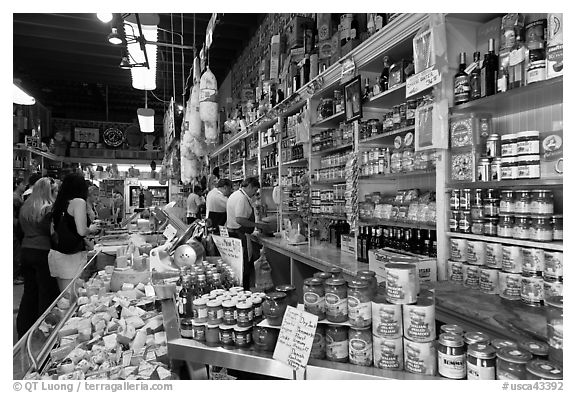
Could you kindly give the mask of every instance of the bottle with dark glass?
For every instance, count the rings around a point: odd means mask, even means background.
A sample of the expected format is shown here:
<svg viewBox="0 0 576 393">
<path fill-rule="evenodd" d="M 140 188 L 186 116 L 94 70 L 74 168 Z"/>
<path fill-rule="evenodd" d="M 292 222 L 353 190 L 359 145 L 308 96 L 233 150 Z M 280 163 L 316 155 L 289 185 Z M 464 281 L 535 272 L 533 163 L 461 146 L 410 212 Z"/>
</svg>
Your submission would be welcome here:
<svg viewBox="0 0 576 393">
<path fill-rule="evenodd" d="M 391 65 L 389 56 L 384 56 L 383 59 L 383 68 L 381 73 L 379 82 L 380 84 L 381 92 L 388 90 L 389 71 Z"/>
<path fill-rule="evenodd" d="M 430 231 L 431 230 L 424 230 L 422 236 L 423 234 L 424 245 L 422 254 L 424 255 L 428 255 L 431 248 Z"/>
<path fill-rule="evenodd" d="M 376 244 L 376 248 L 382 248 L 383 246 L 383 228 L 382 226 L 378 226 L 377 229 L 376 237 L 377 239 Z"/>
<path fill-rule="evenodd" d="M 454 79 L 454 104 L 457 105 L 468 102 L 470 99 L 470 90 L 469 75 L 465 72 L 466 66 L 466 53 L 461 51 L 460 56 L 460 60 L 459 71 L 455 74 Z"/>
<path fill-rule="evenodd" d="M 489 42 L 489 48 L 488 53 L 484 54 L 484 59 L 481 70 L 481 97 L 488 96 L 495 94 L 496 90 L 497 81 L 498 75 L 498 57 L 495 53 L 495 46 L 494 39 L 490 37 Z"/>
<path fill-rule="evenodd" d="M 357 255 L 357 260 L 362 263 L 363 259 L 363 227 L 359 227 L 358 231 L 357 240 L 357 251 L 356 249 Z"/>
<path fill-rule="evenodd" d="M 435 230 L 431 230 L 429 231 L 430 243 L 430 247 L 429 249 L 428 256 L 433 257 L 437 257 L 437 241 L 436 232 Z"/>
<path fill-rule="evenodd" d="M 190 287 L 190 277 L 187 275 L 183 277 L 182 284 L 182 288 L 179 293 L 177 301 L 178 313 L 180 318 L 187 318 L 191 315 L 189 301 L 191 294 L 189 293 Z"/>
<path fill-rule="evenodd" d="M 200 297 L 204 294 L 209 293 L 205 274 L 199 274 L 197 277 L 197 282 L 195 290 L 195 297 Z"/>
<path fill-rule="evenodd" d="M 367 77 L 365 80 L 364 90 L 363 99 L 365 101 L 369 100 L 369 99 L 371 95 L 371 90 L 369 82 L 369 78 Z"/>
<path fill-rule="evenodd" d="M 470 90 L 470 95 L 472 101 L 481 97 L 481 80 L 480 57 L 480 52 L 474 52 L 473 56 L 473 60 L 476 66 L 469 76 Z"/>
<path fill-rule="evenodd" d="M 404 236 L 403 250 L 406 251 L 410 252 L 412 248 L 412 230 L 409 228 L 404 228 Z"/>
<path fill-rule="evenodd" d="M 397 243 L 395 248 L 399 250 L 405 249 L 404 248 L 404 233 L 402 228 L 397 228 L 396 235 L 396 237 Z"/>
<path fill-rule="evenodd" d="M 142 209 L 146 206 L 144 206 L 145 202 L 145 197 L 143 192 L 143 188 L 140 188 L 139 194 L 138 197 L 138 207 Z"/>
<path fill-rule="evenodd" d="M 368 259 L 369 251 L 372 247 L 371 246 L 371 227 L 366 227 L 365 239 L 365 243 L 366 245 L 364 249 L 364 253 L 363 260 L 364 262 L 368 262 Z"/>
<path fill-rule="evenodd" d="M 508 71 L 509 79 L 508 88 L 511 89 L 521 87 L 525 85 L 525 80 L 526 66 L 528 58 L 528 51 L 524 43 L 521 35 L 517 33 L 515 45 L 510 50 Z"/>
</svg>

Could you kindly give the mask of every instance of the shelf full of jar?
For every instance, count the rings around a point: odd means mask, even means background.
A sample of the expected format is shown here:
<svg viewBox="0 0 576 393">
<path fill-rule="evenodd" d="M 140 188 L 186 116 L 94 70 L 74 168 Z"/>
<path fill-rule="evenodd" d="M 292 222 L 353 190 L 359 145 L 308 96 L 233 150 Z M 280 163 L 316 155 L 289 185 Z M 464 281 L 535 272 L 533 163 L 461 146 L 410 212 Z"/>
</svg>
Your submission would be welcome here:
<svg viewBox="0 0 576 393">
<path fill-rule="evenodd" d="M 435 169 L 431 169 L 427 170 L 417 170 L 406 172 L 383 174 L 360 175 L 358 180 L 396 180 L 407 177 L 412 177 L 436 175 Z"/>
<path fill-rule="evenodd" d="M 306 157 L 305 157 L 298 159 L 289 161 L 287 162 L 282 162 L 282 166 L 298 165 L 305 166 L 308 164 L 308 158 Z"/>
<path fill-rule="evenodd" d="M 354 146 L 353 145 L 352 143 L 347 143 L 345 144 L 321 150 L 316 151 L 312 151 L 311 155 L 314 157 L 317 156 L 322 156 L 322 155 L 342 150 L 350 149 Z"/>
<path fill-rule="evenodd" d="M 406 132 L 415 131 L 415 125 L 411 125 L 409 126 L 403 127 L 388 131 L 384 132 L 378 133 L 369 137 L 365 138 L 359 140 L 359 144 L 361 145 L 377 141 L 384 138 L 401 134 Z"/>
<path fill-rule="evenodd" d="M 482 182 L 452 181 L 447 184 L 447 189 L 464 189 L 468 188 L 472 189 L 497 188 L 523 188 L 546 187 L 562 187 L 564 182 L 562 177 L 557 178 L 526 179 L 491 181 Z"/>
<path fill-rule="evenodd" d="M 480 235 L 456 232 L 447 232 L 447 236 L 455 238 L 459 238 L 463 239 L 474 240 L 520 246 L 524 247 L 545 249 L 557 251 L 563 251 L 563 241 L 554 241 L 542 242 L 501 237 L 493 236 Z"/>
<path fill-rule="evenodd" d="M 319 120 L 315 123 L 311 125 L 311 127 L 320 128 L 320 127 L 327 128 L 337 126 L 341 121 L 345 120 L 345 113 L 344 111 L 340 111 L 330 116 L 323 119 Z"/>
<path fill-rule="evenodd" d="M 432 230 L 436 229 L 436 223 L 418 222 L 403 222 L 399 221 L 387 220 L 376 218 L 369 219 L 361 218 L 358 225 L 367 226 L 389 226 L 405 228 L 423 229 Z"/>
</svg>

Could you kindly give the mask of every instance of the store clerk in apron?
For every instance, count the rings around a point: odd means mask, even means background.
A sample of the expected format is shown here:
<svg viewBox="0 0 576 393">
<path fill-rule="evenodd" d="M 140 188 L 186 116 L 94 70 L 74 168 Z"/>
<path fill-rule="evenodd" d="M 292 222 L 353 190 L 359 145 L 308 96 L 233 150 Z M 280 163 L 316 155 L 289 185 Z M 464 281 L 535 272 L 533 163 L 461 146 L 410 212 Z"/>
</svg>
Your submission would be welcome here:
<svg viewBox="0 0 576 393">
<path fill-rule="evenodd" d="M 254 281 L 254 265 L 250 262 L 251 256 L 246 235 L 253 233 L 255 228 L 264 228 L 264 225 L 255 222 L 255 214 L 251 199 L 260 187 L 260 183 L 256 177 L 248 177 L 242 183 L 240 189 L 232 193 L 228 199 L 227 206 L 227 220 L 226 224 L 229 236 L 237 238 L 242 241 L 243 255 L 243 286 L 246 290 L 250 289 L 251 280 Z"/>
</svg>

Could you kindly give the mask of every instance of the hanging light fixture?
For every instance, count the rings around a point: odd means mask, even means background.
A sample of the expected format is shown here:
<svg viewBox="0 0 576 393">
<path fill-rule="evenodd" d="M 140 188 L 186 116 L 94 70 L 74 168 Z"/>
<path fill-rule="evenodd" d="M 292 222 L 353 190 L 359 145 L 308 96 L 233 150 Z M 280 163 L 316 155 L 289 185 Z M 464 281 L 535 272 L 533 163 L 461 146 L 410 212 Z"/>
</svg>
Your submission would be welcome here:
<svg viewBox="0 0 576 393">
<path fill-rule="evenodd" d="M 156 74 L 157 52 L 157 45 L 148 42 L 157 42 L 158 38 L 158 31 L 157 27 L 159 20 L 158 14 L 132 14 L 126 18 L 125 23 L 133 32 L 139 34 L 138 38 L 127 43 L 128 52 L 135 63 L 142 63 L 147 65 L 147 67 L 135 67 L 131 68 L 132 82 L 132 86 L 137 89 L 144 90 L 156 90 Z"/>
<path fill-rule="evenodd" d="M 97 13 L 97 17 L 101 22 L 105 23 L 109 23 L 113 18 L 113 14 L 111 13 Z"/>
<path fill-rule="evenodd" d="M 20 88 L 16 83 L 13 83 L 13 103 L 21 105 L 34 105 L 36 101 L 35 102 L 35 98 L 31 96 Z"/>
<path fill-rule="evenodd" d="M 118 30 L 116 27 L 112 27 L 112 31 L 111 32 L 108 36 L 108 42 L 114 45 L 121 45 L 124 41 L 123 37 L 119 34 Z"/>
<path fill-rule="evenodd" d="M 145 89 L 145 108 L 137 108 L 137 114 L 141 133 L 154 133 L 154 115 L 155 113 L 153 109 L 147 107 L 147 92 Z"/>
<path fill-rule="evenodd" d="M 122 69 L 131 69 L 132 67 L 132 65 L 131 65 L 127 55 L 123 55 L 120 63 L 119 66 Z"/>
</svg>

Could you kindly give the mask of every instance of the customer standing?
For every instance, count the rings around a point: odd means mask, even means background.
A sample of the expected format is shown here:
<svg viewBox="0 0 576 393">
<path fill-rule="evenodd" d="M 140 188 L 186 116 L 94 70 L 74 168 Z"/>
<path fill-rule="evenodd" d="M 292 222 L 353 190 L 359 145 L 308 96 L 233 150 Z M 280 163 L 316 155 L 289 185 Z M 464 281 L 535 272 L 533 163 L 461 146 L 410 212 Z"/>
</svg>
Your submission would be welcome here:
<svg viewBox="0 0 576 393">
<path fill-rule="evenodd" d="M 210 219 L 211 227 L 216 229 L 220 226 L 224 226 L 226 224 L 227 216 L 227 206 L 228 198 L 232 192 L 232 182 L 228 179 L 220 179 L 217 184 L 217 187 L 208 192 L 206 199 L 206 209 L 207 211 L 206 218 Z"/>
<path fill-rule="evenodd" d="M 23 204 L 23 194 L 26 189 L 26 182 L 21 178 L 17 178 L 14 184 L 13 199 L 13 285 L 21 285 L 24 281 L 21 274 L 20 263 L 22 232 L 18 219 L 20 210 Z"/>
<path fill-rule="evenodd" d="M 197 219 L 201 218 L 200 214 L 199 214 L 201 206 L 205 204 L 205 200 L 200 194 L 202 193 L 202 189 L 198 186 L 194 186 L 193 190 L 187 198 L 187 224 L 189 225 L 193 223 Z"/>
<path fill-rule="evenodd" d="M 216 187 L 220 179 L 219 167 L 215 167 L 212 172 L 212 174 L 208 176 L 207 183 L 207 190 L 210 191 Z"/>
<path fill-rule="evenodd" d="M 82 175 L 73 172 L 64 178 L 53 208 L 52 222 L 59 241 L 53 245 L 48 255 L 48 260 L 51 276 L 56 278 L 61 292 L 80 271 L 86 262 L 87 254 L 84 237 L 98 232 L 98 227 L 94 224 L 90 225 L 88 217 L 86 200 L 88 192 L 88 187 Z"/>
<path fill-rule="evenodd" d="M 253 233 L 255 228 L 266 228 L 266 225 L 255 222 L 255 214 L 253 205 L 251 200 L 260 187 L 260 183 L 256 177 L 248 177 L 242 183 L 240 189 L 232 193 L 227 202 L 227 220 L 226 224 L 229 235 L 242 240 L 243 256 L 243 286 L 246 290 L 250 290 L 250 284 L 253 279 L 254 273 L 254 266 L 251 262 L 251 256 L 248 250 L 248 240 L 247 235 Z"/>
<path fill-rule="evenodd" d="M 89 219 L 93 222 L 94 220 L 98 219 L 98 215 L 97 204 L 99 200 L 99 187 L 95 185 L 90 185 L 88 189 L 88 196 L 86 201 L 87 203 L 87 210 Z"/>
<path fill-rule="evenodd" d="M 27 188 L 22 195 L 23 201 L 26 201 L 27 199 L 31 194 L 33 190 L 33 188 L 36 182 L 42 177 L 40 173 L 36 172 L 34 172 L 29 176 L 28 181 L 28 186 Z"/>
<path fill-rule="evenodd" d="M 19 308 L 16 322 L 18 337 L 21 338 L 59 295 L 58 285 L 55 278 L 51 277 L 48 265 L 48 255 L 51 245 L 50 233 L 51 211 L 54 200 L 53 188 L 54 180 L 44 177 L 36 182 L 30 196 L 23 205 L 20 212 L 19 219 L 24 236 L 22 241 L 21 256 L 21 267 L 24 280 L 24 289 Z"/>
</svg>

